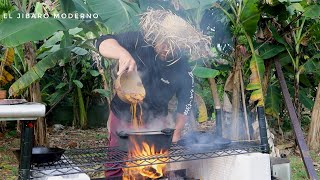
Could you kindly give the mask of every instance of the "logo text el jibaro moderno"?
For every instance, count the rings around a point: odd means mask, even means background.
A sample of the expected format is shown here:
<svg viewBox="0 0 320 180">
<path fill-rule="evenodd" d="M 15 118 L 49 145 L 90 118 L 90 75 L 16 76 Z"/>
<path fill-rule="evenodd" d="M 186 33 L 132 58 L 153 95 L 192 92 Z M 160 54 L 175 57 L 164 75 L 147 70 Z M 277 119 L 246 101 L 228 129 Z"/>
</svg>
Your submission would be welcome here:
<svg viewBox="0 0 320 180">
<path fill-rule="evenodd" d="M 3 18 L 6 19 L 11 19 L 15 18 L 20 19 L 46 19 L 50 17 L 52 18 L 67 19 L 96 19 L 99 17 L 98 14 L 94 13 L 93 14 L 89 13 L 63 13 L 55 14 L 51 16 L 48 14 L 44 14 L 26 13 L 19 13 L 14 17 L 10 14 L 5 14 L 7 13 L 3 14 Z"/>
</svg>

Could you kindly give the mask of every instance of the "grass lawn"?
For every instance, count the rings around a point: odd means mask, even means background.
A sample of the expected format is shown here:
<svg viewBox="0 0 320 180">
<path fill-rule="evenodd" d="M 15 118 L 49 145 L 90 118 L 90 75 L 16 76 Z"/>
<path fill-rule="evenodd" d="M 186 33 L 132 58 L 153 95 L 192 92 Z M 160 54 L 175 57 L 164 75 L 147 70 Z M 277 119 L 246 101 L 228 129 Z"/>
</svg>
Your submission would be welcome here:
<svg viewBox="0 0 320 180">
<path fill-rule="evenodd" d="M 291 176 L 292 180 L 306 180 L 308 179 L 306 171 L 304 167 L 303 161 L 302 160 L 300 156 L 289 156 L 290 163 L 291 169 Z M 320 177 L 320 154 L 318 154 L 311 152 L 311 156 L 314 162 L 318 177 Z"/>
</svg>

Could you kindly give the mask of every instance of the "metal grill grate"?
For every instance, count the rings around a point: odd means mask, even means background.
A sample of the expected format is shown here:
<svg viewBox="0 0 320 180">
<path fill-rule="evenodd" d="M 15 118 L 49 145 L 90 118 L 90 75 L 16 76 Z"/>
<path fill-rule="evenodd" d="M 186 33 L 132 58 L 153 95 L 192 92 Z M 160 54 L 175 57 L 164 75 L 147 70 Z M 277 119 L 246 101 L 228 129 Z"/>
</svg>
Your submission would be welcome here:
<svg viewBox="0 0 320 180">
<path fill-rule="evenodd" d="M 208 150 L 195 151 L 190 148 L 174 145 L 170 149 L 168 155 L 157 155 L 149 157 L 136 157 L 132 159 L 129 159 L 126 152 L 121 151 L 114 147 L 106 147 L 87 149 L 74 149 L 66 151 L 60 161 L 53 163 L 37 164 L 33 164 L 31 168 L 31 178 L 37 178 L 47 176 L 58 176 L 70 174 L 87 173 L 91 173 L 95 172 L 122 168 L 126 168 L 156 164 L 169 163 L 202 159 L 205 159 L 219 157 L 234 155 L 245 154 L 255 152 L 261 152 L 264 146 L 262 146 L 256 143 L 242 142 L 240 143 L 233 143 L 224 149 L 206 149 Z"/>
</svg>

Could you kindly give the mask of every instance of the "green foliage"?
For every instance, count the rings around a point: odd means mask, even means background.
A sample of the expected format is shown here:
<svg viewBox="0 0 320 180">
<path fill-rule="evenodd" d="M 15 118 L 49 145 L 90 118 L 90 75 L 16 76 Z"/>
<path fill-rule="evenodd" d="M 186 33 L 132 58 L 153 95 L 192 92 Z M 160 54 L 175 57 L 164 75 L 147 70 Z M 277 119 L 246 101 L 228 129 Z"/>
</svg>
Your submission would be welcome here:
<svg viewBox="0 0 320 180">
<path fill-rule="evenodd" d="M 196 76 L 202 78 L 213 78 L 217 76 L 218 74 L 219 76 L 219 71 L 217 70 L 212 69 L 204 67 L 198 67 L 198 66 L 194 68 L 193 73 Z"/>
<path fill-rule="evenodd" d="M 243 27 L 250 37 L 252 37 L 254 34 L 257 28 L 257 26 L 260 16 L 261 12 L 258 8 L 257 6 L 259 2 L 259 0 L 243 0 L 243 7 L 240 18 L 241 22 L 241 23 Z"/>
<path fill-rule="evenodd" d="M 82 85 L 81 81 L 77 80 L 73 80 L 73 82 L 77 87 L 81 89 L 82 87 L 83 89 L 83 83 Z"/>
<path fill-rule="evenodd" d="M 117 32 L 125 30 L 133 30 L 133 28 L 137 28 L 138 22 L 138 16 L 137 16 L 140 12 L 140 10 L 137 4 L 133 2 L 129 2 L 124 0 L 91 0 L 87 2 L 89 6 L 92 11 L 98 14 L 105 26 L 111 28 L 113 32 Z"/>
<path fill-rule="evenodd" d="M 286 50 L 284 46 L 274 45 L 268 44 L 263 45 L 259 50 L 260 56 L 263 59 L 269 59 L 277 55 L 285 50 Z"/>
<path fill-rule="evenodd" d="M 312 5 L 310 6 L 309 6 L 306 8 L 304 13 L 303 16 L 311 18 L 319 18 L 320 16 L 320 5 Z"/>
<path fill-rule="evenodd" d="M 14 8 L 11 4 L 10 0 L 1 0 L 0 5 L 0 21 L 3 20 L 3 19 L 5 15 L 6 14 L 7 14 L 13 11 L 14 9 Z"/>
<path fill-rule="evenodd" d="M 280 106 L 282 102 L 281 101 L 281 94 L 280 89 L 277 85 L 273 84 L 269 86 L 268 86 L 265 109 L 266 114 L 267 114 L 276 118 L 278 118 L 280 113 Z"/>
<path fill-rule="evenodd" d="M 34 82 L 42 78 L 47 70 L 53 67 L 57 64 L 59 60 L 60 60 L 66 57 L 64 57 L 65 52 L 70 51 L 69 47 L 64 49 L 60 49 L 56 52 L 52 53 L 43 59 L 34 66 L 26 73 L 20 78 L 13 83 L 9 90 L 9 92 L 10 96 L 19 94 L 23 90 L 28 87 Z"/>
<path fill-rule="evenodd" d="M 314 102 L 312 98 L 311 96 L 310 98 L 310 91 L 307 89 L 302 88 L 300 89 L 299 98 L 300 102 L 309 110 L 311 111 L 314 104 Z"/>
<path fill-rule="evenodd" d="M 80 20 L 70 19 L 47 18 L 49 19 L 42 18 L 38 19 L 29 18 L 31 19 L 20 18 L 16 18 L 17 12 L 13 14 L 13 19 L 6 19 L 0 23 L 0 43 L 7 47 L 13 47 L 24 43 L 29 41 L 33 41 L 42 40 L 47 38 L 55 32 L 61 30 L 66 30 L 77 27 L 81 22 Z"/>
</svg>

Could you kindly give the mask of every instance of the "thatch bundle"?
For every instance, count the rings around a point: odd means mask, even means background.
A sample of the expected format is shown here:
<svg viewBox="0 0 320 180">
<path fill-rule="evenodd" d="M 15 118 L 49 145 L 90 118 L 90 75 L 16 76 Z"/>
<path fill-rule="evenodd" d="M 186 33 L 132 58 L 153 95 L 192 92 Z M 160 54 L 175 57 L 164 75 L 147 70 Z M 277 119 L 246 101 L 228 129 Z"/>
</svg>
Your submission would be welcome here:
<svg viewBox="0 0 320 180">
<path fill-rule="evenodd" d="M 144 37 L 146 41 L 150 44 L 155 45 L 158 43 L 165 43 L 169 45 L 171 53 L 172 52 L 178 49 L 184 51 L 190 55 L 191 59 L 196 59 L 213 55 L 210 49 L 211 41 L 209 36 L 207 36 L 196 30 L 193 26 L 183 19 L 169 11 L 163 10 L 155 10 L 151 9 L 144 13 L 143 13 L 140 19 L 140 25 L 144 33 Z"/>
</svg>

